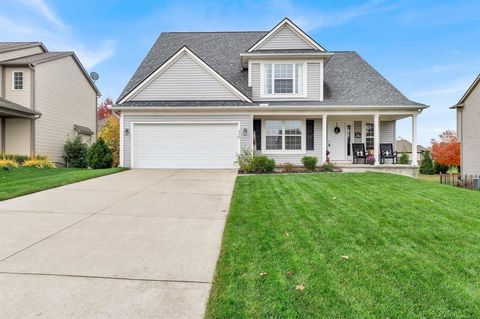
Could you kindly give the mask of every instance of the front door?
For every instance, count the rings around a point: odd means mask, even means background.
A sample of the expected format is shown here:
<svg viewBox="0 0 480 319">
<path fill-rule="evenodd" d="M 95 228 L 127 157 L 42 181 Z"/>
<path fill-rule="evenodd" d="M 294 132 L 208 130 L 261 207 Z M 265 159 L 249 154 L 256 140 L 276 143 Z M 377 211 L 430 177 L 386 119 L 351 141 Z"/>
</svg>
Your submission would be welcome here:
<svg viewBox="0 0 480 319">
<path fill-rule="evenodd" d="M 329 122 L 328 125 L 328 144 L 330 153 L 329 157 L 331 161 L 343 161 L 347 160 L 346 134 L 346 123 L 342 122 Z"/>
</svg>

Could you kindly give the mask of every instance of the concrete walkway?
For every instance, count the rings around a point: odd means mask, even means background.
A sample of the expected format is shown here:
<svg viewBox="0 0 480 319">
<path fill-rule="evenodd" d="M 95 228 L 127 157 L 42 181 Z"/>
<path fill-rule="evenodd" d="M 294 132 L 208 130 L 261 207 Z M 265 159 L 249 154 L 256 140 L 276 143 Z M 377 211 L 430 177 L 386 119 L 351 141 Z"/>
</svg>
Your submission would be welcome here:
<svg viewBox="0 0 480 319">
<path fill-rule="evenodd" d="M 204 312 L 221 243 L 221 238 L 236 175 L 236 171 L 131 170 L 124 172 L 0 202 L 0 318 L 202 318 Z"/>
</svg>

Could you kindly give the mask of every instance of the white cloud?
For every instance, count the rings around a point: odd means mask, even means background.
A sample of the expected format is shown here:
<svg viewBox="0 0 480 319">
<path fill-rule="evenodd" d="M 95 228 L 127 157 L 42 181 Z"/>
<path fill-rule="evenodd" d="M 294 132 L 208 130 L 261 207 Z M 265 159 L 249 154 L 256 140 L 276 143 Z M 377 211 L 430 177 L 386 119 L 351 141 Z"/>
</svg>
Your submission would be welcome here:
<svg viewBox="0 0 480 319">
<path fill-rule="evenodd" d="M 44 43 L 50 51 L 74 51 L 77 55 L 84 66 L 89 69 L 114 56 L 115 52 L 115 41 L 110 39 L 102 40 L 93 47 L 91 43 L 85 43 L 72 34 L 72 27 L 66 24 L 58 15 L 53 8 L 49 6 L 45 0 L 20 0 L 19 2 L 11 0 L 10 4 L 0 3 L 0 30 L 5 31 L 0 33 L 0 41 L 40 41 Z M 15 14 L 15 21 L 11 20 L 8 16 L 12 16 Z M 31 10 L 38 14 L 32 15 Z"/>
<path fill-rule="evenodd" d="M 24 4 L 32 10 L 40 15 L 58 27 L 62 28 L 66 28 L 67 27 L 64 23 L 57 15 L 52 8 L 51 8 L 42 0 L 20 0 L 20 2 Z"/>
</svg>

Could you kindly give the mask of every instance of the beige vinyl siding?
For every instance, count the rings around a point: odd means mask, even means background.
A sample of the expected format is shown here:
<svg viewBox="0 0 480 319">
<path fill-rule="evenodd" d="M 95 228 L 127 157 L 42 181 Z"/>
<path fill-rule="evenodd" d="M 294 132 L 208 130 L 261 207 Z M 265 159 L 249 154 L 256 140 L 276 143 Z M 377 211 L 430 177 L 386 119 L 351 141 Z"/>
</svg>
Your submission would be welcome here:
<svg viewBox="0 0 480 319">
<path fill-rule="evenodd" d="M 289 26 L 285 25 L 274 33 L 269 39 L 255 50 L 264 50 L 287 49 L 314 49 L 314 47 L 309 44 L 302 38 L 293 31 Z"/>
<path fill-rule="evenodd" d="M 25 155 L 30 155 L 31 151 L 30 142 L 30 138 L 31 120 L 22 118 L 7 118 L 5 125 L 5 152 L 7 153 Z"/>
<path fill-rule="evenodd" d="M 317 62 L 307 62 L 307 97 L 302 97 L 282 98 L 281 100 L 285 101 L 292 100 L 321 100 L 321 63 Z M 261 74 L 260 70 L 261 66 L 261 63 L 252 63 L 251 68 L 252 68 L 251 72 L 252 86 L 252 95 L 254 101 L 262 101 L 275 100 L 275 98 L 269 97 L 261 97 Z"/>
<path fill-rule="evenodd" d="M 157 100 L 181 100 L 185 101 L 200 100 L 240 100 L 240 98 L 199 64 L 190 57 L 186 52 L 176 60 L 176 61 L 149 83 L 132 98 L 133 101 Z"/>
<path fill-rule="evenodd" d="M 74 137 L 74 124 L 84 126 L 90 128 L 94 133 L 96 129 L 96 93 L 83 72 L 71 56 L 40 64 L 36 66 L 36 76 L 35 80 L 36 84 L 36 110 L 42 113 L 41 118 L 36 120 L 36 153 L 46 155 L 54 161 L 58 162 L 62 162 L 63 146 L 68 137 Z"/>
<path fill-rule="evenodd" d="M 26 67 L 5 67 L 5 98 L 13 102 L 21 105 L 27 107 L 31 108 L 31 72 L 30 68 Z M 13 72 L 18 72 L 16 71 L 23 72 L 23 90 L 13 90 Z"/>
<path fill-rule="evenodd" d="M 480 85 L 477 85 L 466 99 L 464 102 L 464 106 L 461 112 L 463 124 L 462 141 L 462 173 L 467 174 L 480 174 Z"/>
<path fill-rule="evenodd" d="M 131 130 L 131 126 L 132 122 L 240 122 L 240 128 L 241 140 L 240 138 L 241 149 L 248 148 L 252 148 L 252 142 L 253 122 L 252 116 L 248 115 L 171 115 L 161 115 L 157 114 L 145 115 L 141 115 L 129 114 L 128 111 L 124 111 L 124 128 L 127 128 Z M 124 135 L 123 139 L 124 139 L 123 157 L 124 161 L 123 165 L 126 167 L 130 167 L 131 163 L 131 135 Z M 247 131 L 247 135 L 243 135 L 243 131 L 246 127 Z M 192 136 L 192 141 L 195 141 L 195 136 Z"/>
<path fill-rule="evenodd" d="M 393 144 L 394 149 L 395 148 L 396 134 L 396 121 L 381 121 L 380 124 L 380 143 L 389 143 Z"/>
<path fill-rule="evenodd" d="M 304 154 L 268 154 L 267 157 L 274 159 L 277 165 L 281 165 L 287 163 L 291 163 L 295 165 L 302 165 L 301 160 L 304 156 L 314 156 L 318 157 L 320 166 L 322 159 L 322 119 L 314 119 L 314 150 L 306 150 Z M 256 151 L 257 154 L 261 154 L 261 151 Z M 264 132 L 261 133 L 264 134 Z"/>
<path fill-rule="evenodd" d="M 15 50 L 6 52 L 0 53 L 0 61 L 3 61 L 17 58 L 31 55 L 40 53 L 45 52 L 43 48 L 39 45 L 33 47 Z"/>
</svg>

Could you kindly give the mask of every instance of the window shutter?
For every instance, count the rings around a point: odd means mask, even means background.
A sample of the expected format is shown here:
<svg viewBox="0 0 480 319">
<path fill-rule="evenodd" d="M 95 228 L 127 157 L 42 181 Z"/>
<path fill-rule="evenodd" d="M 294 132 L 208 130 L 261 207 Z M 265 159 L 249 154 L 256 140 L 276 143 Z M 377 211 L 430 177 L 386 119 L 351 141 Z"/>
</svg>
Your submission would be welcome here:
<svg viewBox="0 0 480 319">
<path fill-rule="evenodd" d="M 256 119 L 254 120 L 253 121 L 253 126 L 255 134 L 256 144 L 256 150 L 261 150 L 261 121 L 260 119 Z"/>
<path fill-rule="evenodd" d="M 306 120 L 306 150 L 314 150 L 314 120 Z"/>
</svg>

